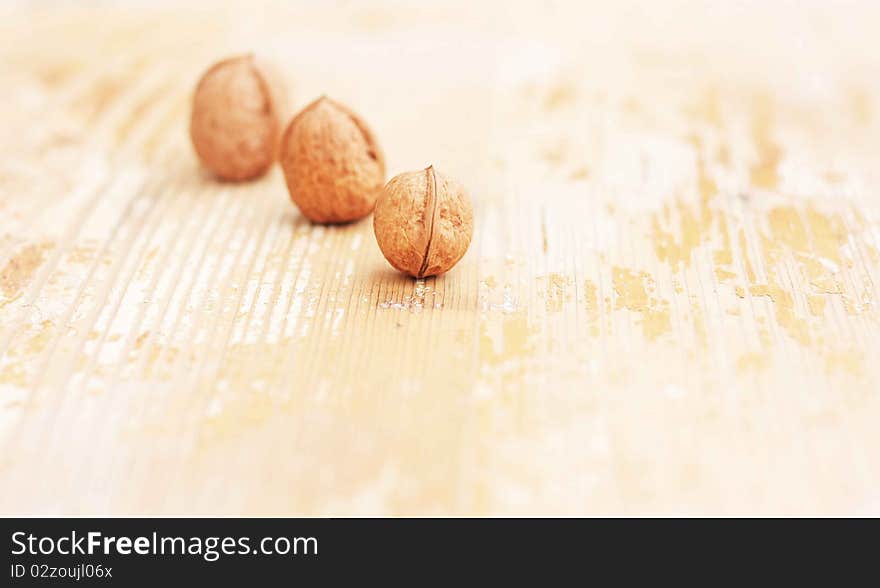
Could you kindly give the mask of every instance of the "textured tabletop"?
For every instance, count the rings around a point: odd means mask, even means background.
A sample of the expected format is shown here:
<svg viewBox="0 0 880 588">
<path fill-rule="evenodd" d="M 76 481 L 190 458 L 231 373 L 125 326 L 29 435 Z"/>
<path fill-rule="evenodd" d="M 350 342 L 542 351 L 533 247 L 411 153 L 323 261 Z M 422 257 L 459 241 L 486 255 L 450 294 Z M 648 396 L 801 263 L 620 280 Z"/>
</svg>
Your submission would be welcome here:
<svg viewBox="0 0 880 588">
<path fill-rule="evenodd" d="M 430 3 L 207 3 L 203 9 L 151 3 L 12 3 L 0 8 L 0 377 L 0 512 L 11 514 L 828 514 L 880 514 L 880 244 L 880 5 L 874 2 L 762 2 Z M 219 183 L 199 168 L 186 134 L 191 96 L 200 72 L 217 59 L 251 50 L 279 63 L 299 108 L 323 93 L 349 104 L 371 124 L 386 154 L 389 176 L 433 164 L 468 185 L 475 204 L 475 236 L 467 256 L 446 276 L 416 281 L 394 272 L 377 249 L 370 219 L 344 226 L 311 225 L 291 204 L 279 169 L 253 184 Z"/>
</svg>

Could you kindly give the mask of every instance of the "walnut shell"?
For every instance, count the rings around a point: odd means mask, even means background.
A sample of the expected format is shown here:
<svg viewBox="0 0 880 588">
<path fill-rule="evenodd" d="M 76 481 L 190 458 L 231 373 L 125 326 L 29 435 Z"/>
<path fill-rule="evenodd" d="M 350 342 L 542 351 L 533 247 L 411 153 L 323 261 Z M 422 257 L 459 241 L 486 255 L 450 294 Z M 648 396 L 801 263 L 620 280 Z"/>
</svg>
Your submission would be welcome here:
<svg viewBox="0 0 880 588">
<path fill-rule="evenodd" d="M 464 186 L 429 167 L 424 170 L 400 174 L 389 181 L 378 200 L 374 214 L 374 230 L 378 244 L 384 256 L 396 269 L 417 278 L 421 278 L 441 274 L 452 268 L 463 256 L 467 250 L 473 235 L 473 207 Z"/>
<path fill-rule="evenodd" d="M 268 65 L 257 60 L 251 54 L 232 58 L 219 62 L 208 69 L 197 84 L 193 101 L 190 129 L 192 143 L 201 163 L 221 179 L 237 181 L 255 178 L 265 173 L 275 160 L 286 101 L 286 93 L 279 79 Z"/>
<path fill-rule="evenodd" d="M 384 157 L 371 130 L 361 118 L 346 107 L 326 97 L 321 97 L 306 107 L 290 122 L 281 140 L 280 160 L 291 199 L 306 217 L 317 223 L 342 223 L 362 218 L 371 212 L 384 183 L 385 173 Z"/>
</svg>

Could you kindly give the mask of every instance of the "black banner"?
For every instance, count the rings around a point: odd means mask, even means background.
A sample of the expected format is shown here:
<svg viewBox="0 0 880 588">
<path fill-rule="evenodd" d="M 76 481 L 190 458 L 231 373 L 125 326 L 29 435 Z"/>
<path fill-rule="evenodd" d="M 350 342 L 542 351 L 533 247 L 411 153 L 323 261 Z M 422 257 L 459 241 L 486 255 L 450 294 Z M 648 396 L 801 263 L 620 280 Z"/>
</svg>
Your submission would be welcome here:
<svg viewBox="0 0 880 588">
<path fill-rule="evenodd" d="M 463 582 L 476 570 L 497 580 L 504 578 L 540 580 L 611 573 L 619 581 L 648 575 L 677 579 L 693 575 L 712 583 L 719 578 L 757 579 L 750 570 L 780 569 L 791 572 L 815 572 L 842 543 L 831 538 L 867 529 L 867 521 L 845 521 L 837 535 L 810 534 L 807 526 L 821 523 L 800 521 L 770 524 L 766 521 L 728 520 L 492 519 L 1 519 L 5 586 L 72 584 L 99 586 L 179 585 L 190 581 L 252 584 L 255 580 L 318 581 L 322 585 L 356 579 L 419 584 L 426 580 Z M 847 547 L 848 570 L 872 560 L 873 549 L 867 543 Z M 713 570 L 709 577 L 697 572 L 708 566 Z"/>
</svg>

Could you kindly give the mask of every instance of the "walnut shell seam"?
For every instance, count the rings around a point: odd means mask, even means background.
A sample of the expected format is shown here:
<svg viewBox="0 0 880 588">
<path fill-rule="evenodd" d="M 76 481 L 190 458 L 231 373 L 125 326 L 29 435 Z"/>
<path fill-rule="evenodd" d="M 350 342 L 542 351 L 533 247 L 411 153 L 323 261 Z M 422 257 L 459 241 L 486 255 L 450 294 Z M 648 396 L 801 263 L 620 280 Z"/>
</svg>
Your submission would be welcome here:
<svg viewBox="0 0 880 588">
<path fill-rule="evenodd" d="M 436 175 L 432 164 L 426 170 L 426 204 L 424 214 L 427 236 L 425 249 L 421 266 L 418 272 L 417 278 L 422 279 L 428 266 L 431 247 L 434 234 L 435 221 L 437 209 Z"/>
</svg>

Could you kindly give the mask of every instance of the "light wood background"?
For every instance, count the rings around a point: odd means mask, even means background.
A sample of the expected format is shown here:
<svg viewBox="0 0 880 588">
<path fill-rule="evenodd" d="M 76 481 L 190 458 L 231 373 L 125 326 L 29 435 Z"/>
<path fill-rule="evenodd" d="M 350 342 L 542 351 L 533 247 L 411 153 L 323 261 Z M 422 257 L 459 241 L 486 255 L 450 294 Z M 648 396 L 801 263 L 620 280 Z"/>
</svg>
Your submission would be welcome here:
<svg viewBox="0 0 880 588">
<path fill-rule="evenodd" d="M 880 158 L 880 4 L 873 2 L 437 2 L 375 3 L 167 3 L 11 3 L 0 8 L 0 84 L 0 511 L 13 514 L 505 515 L 510 514 L 880 514 Z M 279 170 L 251 184 L 220 184 L 199 170 L 187 139 L 189 100 L 199 72 L 221 57 L 253 50 L 276 60 L 287 74 L 298 107 L 325 93 L 350 105 L 372 124 L 388 157 L 389 175 L 434 164 L 470 186 L 476 209 L 476 236 L 464 260 L 446 276 L 417 282 L 394 273 L 378 251 L 369 219 L 342 228 L 311 225 L 290 205 Z"/>
</svg>

